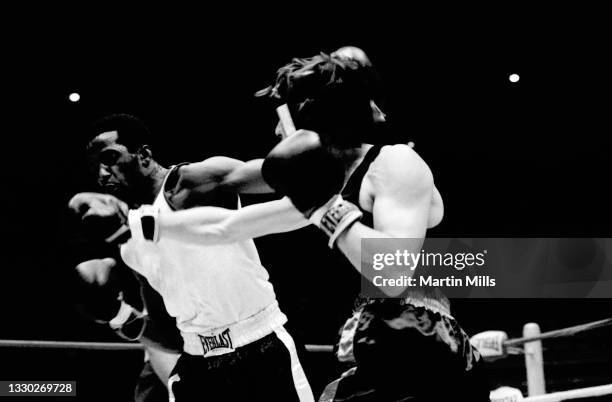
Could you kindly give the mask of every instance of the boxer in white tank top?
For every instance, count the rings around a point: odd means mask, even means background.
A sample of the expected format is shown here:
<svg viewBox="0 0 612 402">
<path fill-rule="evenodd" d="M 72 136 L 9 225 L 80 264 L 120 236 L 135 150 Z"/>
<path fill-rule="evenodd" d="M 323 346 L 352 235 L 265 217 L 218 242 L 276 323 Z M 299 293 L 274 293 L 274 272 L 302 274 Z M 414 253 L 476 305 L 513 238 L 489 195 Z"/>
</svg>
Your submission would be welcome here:
<svg viewBox="0 0 612 402">
<path fill-rule="evenodd" d="M 145 204 L 153 204 L 158 209 L 166 212 L 204 205 L 232 208 L 239 206 L 238 193 L 272 192 L 261 177 L 261 160 L 246 162 L 224 157 L 213 157 L 198 163 L 183 164 L 168 170 L 155 161 L 149 143 L 148 131 L 141 121 L 129 115 L 112 115 L 96 123 L 88 147 L 89 160 L 97 175 L 99 185 L 115 197 L 96 193 L 79 193 L 68 204 L 93 234 L 108 242 L 122 243 L 121 254 L 126 264 L 146 278 L 154 289 L 160 293 L 169 314 L 175 318 L 184 341 L 184 352 L 177 364 L 169 383 L 170 400 L 277 401 L 314 401 L 311 389 L 302 369 L 293 340 L 283 327 L 287 319 L 278 306 L 273 288 L 251 240 L 208 246 L 167 239 L 154 243 L 145 240 L 147 222 L 133 214 L 125 222 L 123 210 Z M 125 243 L 122 225 L 128 224 L 133 236 Z"/>
<path fill-rule="evenodd" d="M 268 280 L 268 273 L 260 263 L 258 253 L 252 240 L 212 246 L 196 245 L 168 238 L 161 239 L 153 245 L 133 236 L 127 243 L 121 246 L 121 254 L 126 264 L 147 278 L 149 282 L 162 296 L 169 313 L 176 318 L 178 327 L 184 337 L 186 353 L 197 354 L 202 351 L 198 335 L 212 335 L 216 331 L 251 318 L 266 311 L 267 319 L 255 329 L 256 333 L 244 335 L 255 340 L 268 334 L 285 323 L 287 319 L 278 308 L 273 287 Z M 172 212 L 162 190 L 156 198 L 153 204 L 159 211 Z M 227 338 L 231 345 L 236 346 L 237 340 L 243 345 L 245 341 Z M 138 228 L 140 222 L 132 219 L 129 226 Z M 214 348 L 207 353 L 214 355 Z"/>
</svg>

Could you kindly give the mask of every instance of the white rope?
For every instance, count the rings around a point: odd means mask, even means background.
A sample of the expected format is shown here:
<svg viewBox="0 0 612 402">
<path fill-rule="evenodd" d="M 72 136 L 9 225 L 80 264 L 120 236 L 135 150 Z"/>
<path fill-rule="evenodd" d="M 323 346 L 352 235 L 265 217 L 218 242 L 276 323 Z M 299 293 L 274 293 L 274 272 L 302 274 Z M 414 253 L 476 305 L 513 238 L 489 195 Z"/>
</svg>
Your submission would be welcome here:
<svg viewBox="0 0 612 402">
<path fill-rule="evenodd" d="M 522 399 L 522 401 L 529 402 L 558 402 L 580 398 L 594 397 L 612 394 L 612 383 L 607 385 L 604 385 L 584 388 L 571 390 L 552 393 L 530 397 Z"/>
<path fill-rule="evenodd" d="M 612 326 L 612 318 L 610 318 L 578 325 L 561 329 L 541 333 L 540 335 L 531 337 L 525 337 L 513 339 L 509 339 L 503 343 L 506 346 L 515 346 L 530 342 L 552 338 L 567 337 L 583 332 L 589 331 L 603 327 Z"/>
</svg>

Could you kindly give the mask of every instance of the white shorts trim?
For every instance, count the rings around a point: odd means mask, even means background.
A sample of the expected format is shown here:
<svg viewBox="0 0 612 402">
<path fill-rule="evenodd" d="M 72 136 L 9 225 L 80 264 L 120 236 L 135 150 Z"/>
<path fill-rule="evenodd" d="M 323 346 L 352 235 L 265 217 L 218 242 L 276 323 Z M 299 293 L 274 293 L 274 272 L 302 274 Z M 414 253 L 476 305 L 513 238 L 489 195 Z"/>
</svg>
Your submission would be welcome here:
<svg viewBox="0 0 612 402">
<path fill-rule="evenodd" d="M 310 386 L 298 357 L 294 341 L 289 333 L 282 327 L 274 331 L 277 336 L 289 351 L 291 362 L 291 370 L 295 388 L 300 401 L 301 402 L 314 402 L 315 400 Z"/>
<path fill-rule="evenodd" d="M 277 301 L 257 313 L 243 320 L 227 326 L 215 329 L 206 333 L 181 333 L 184 341 L 184 351 L 191 355 L 209 357 L 233 352 L 236 348 L 247 345 L 265 337 L 284 325 L 287 321 L 287 317 L 282 312 L 279 307 Z M 203 345 L 207 340 L 211 341 L 210 345 L 206 345 L 207 351 Z"/>
</svg>

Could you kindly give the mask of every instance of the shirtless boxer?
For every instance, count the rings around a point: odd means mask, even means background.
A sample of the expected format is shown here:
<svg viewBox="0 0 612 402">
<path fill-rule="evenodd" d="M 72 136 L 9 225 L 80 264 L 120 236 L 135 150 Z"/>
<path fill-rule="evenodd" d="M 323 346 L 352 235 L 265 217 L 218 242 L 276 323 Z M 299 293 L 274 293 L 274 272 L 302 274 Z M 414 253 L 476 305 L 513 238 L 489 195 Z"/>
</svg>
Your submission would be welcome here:
<svg viewBox="0 0 612 402">
<path fill-rule="evenodd" d="M 121 244 L 121 256 L 128 266 L 144 276 L 161 295 L 169 314 L 175 318 L 184 342 L 184 349 L 170 381 L 170 388 L 176 400 L 236 401 L 313 401 L 313 396 L 298 359 L 294 342 L 283 326 L 287 320 L 280 310 L 266 271 L 261 265 L 253 242 L 248 240 L 217 246 L 194 245 L 170 239 L 161 239 L 155 244 L 145 241 L 149 222 L 145 219 L 129 222 L 130 231 L 126 231 L 124 216 L 127 206 L 136 207 L 142 204 L 153 204 L 157 210 L 167 212 L 199 205 L 215 205 L 235 209 L 239 203 L 236 193 L 271 191 L 260 177 L 261 160 L 247 163 L 224 157 L 213 157 L 198 163 L 180 165 L 167 169 L 156 162 L 148 143 L 147 130 L 139 120 L 131 116 L 113 115 L 97 124 L 88 148 L 89 157 L 98 174 L 99 185 L 128 203 L 108 195 L 93 193 L 78 193 L 70 202 L 70 208 L 80 216 L 91 234 L 113 243 L 130 232 L 140 234 Z"/>
<path fill-rule="evenodd" d="M 131 211 L 131 216 L 152 216 L 157 237 L 179 239 L 186 242 L 216 244 L 290 230 L 298 220 L 293 206 L 328 235 L 330 247 L 341 252 L 357 271 L 361 270 L 361 238 L 401 238 L 418 239 L 410 244 L 411 252 L 419 252 L 427 230 L 437 225 L 443 217 L 442 199 L 434 185 L 433 176 L 428 166 L 410 146 L 401 144 L 380 146 L 368 143 L 376 129 L 375 124 L 383 118 L 368 80 L 371 64 L 361 49 L 345 48 L 329 56 L 324 54 L 307 59 L 298 59 L 279 70 L 277 80 L 264 93 L 288 106 L 298 131 L 284 139 L 268 156 L 263 166 L 265 180 L 287 199 L 247 207 L 237 212 L 216 208 L 201 208 L 157 216 L 149 210 Z M 401 298 L 360 298 L 358 306 L 345 326 L 340 339 L 338 357 L 344 361 L 355 361 L 356 367 L 345 374 L 320 400 L 356 401 L 453 400 L 488 401 L 489 391 L 486 380 L 482 377 L 480 355 L 470 344 L 468 337 L 452 316 L 448 299 L 437 290 L 414 290 L 395 288 L 393 296 L 403 294 Z M 409 276 L 411 272 L 397 272 Z"/>
</svg>

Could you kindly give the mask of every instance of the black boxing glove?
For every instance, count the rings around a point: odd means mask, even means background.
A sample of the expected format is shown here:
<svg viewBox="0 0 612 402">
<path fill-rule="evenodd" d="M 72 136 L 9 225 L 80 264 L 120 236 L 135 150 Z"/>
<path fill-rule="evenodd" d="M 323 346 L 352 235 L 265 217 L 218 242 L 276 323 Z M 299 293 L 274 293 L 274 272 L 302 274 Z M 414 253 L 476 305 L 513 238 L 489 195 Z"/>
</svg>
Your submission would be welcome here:
<svg viewBox="0 0 612 402">
<path fill-rule="evenodd" d="M 129 228 L 126 224 L 127 220 L 128 207 L 126 203 L 111 195 L 91 192 L 77 193 L 68 203 L 68 208 L 76 215 L 80 218 L 87 236 L 91 239 L 102 240 L 107 243 L 118 244 L 125 241 L 129 236 Z"/>
<path fill-rule="evenodd" d="M 121 288 L 120 284 L 116 279 L 116 275 L 111 274 L 116 264 L 116 260 L 112 258 L 105 258 L 101 259 L 94 259 L 82 262 L 74 268 L 78 277 L 75 288 L 76 303 L 83 314 L 100 323 L 105 323 L 111 320 L 116 314 L 119 309 L 121 303 L 119 298 L 121 294 Z"/>
<path fill-rule="evenodd" d="M 104 258 L 85 261 L 76 266 L 77 275 L 80 279 L 77 289 L 77 306 L 82 313 L 100 324 L 106 324 L 125 339 L 136 340 L 142 335 L 149 315 L 143 305 L 141 309 L 134 307 L 124 298 L 124 291 L 128 286 L 123 277 L 115 259 L 111 258 Z"/>
<path fill-rule="evenodd" d="M 265 181 L 277 192 L 288 197 L 299 211 L 300 210 L 307 218 L 318 208 L 328 202 L 331 197 L 340 192 L 344 181 L 344 169 L 342 163 L 327 149 L 322 145 L 319 135 L 313 131 L 300 130 L 276 145 L 266 157 L 262 165 L 262 175 Z"/>
<path fill-rule="evenodd" d="M 329 247 L 332 248 L 338 236 L 363 215 L 358 207 L 351 203 L 343 200 L 339 194 L 344 184 L 344 167 L 340 159 L 334 156 L 332 152 L 323 145 L 318 134 L 312 131 L 300 130 L 277 145 L 268 155 L 262 164 L 262 175 L 264 179 L 275 191 L 288 197 L 297 209 L 305 215 L 314 224 L 325 232 L 329 237 Z"/>
</svg>

